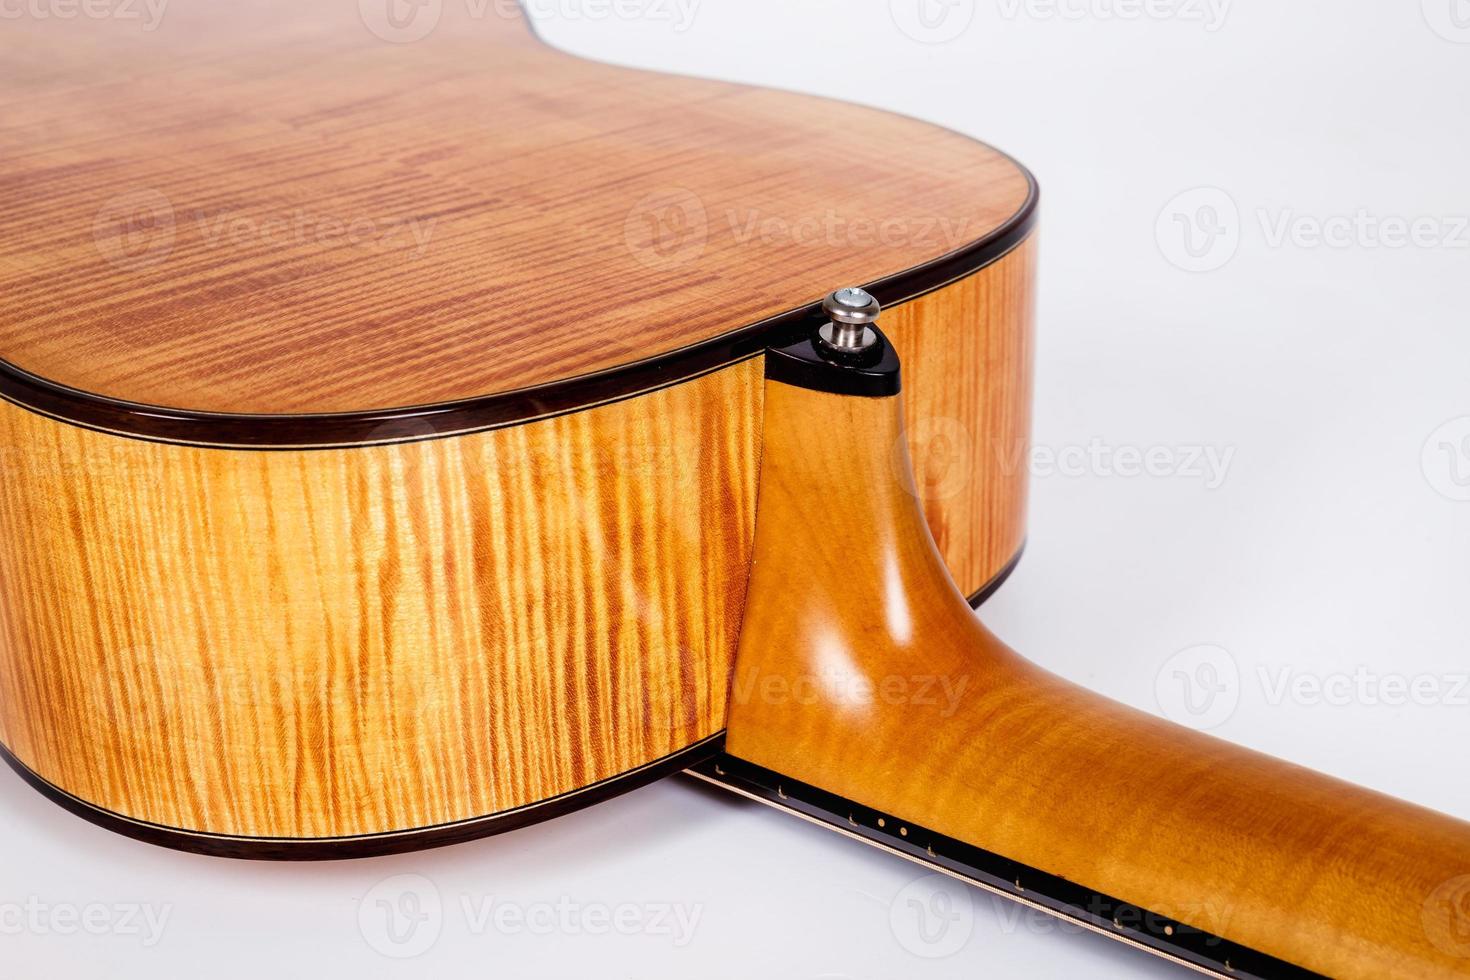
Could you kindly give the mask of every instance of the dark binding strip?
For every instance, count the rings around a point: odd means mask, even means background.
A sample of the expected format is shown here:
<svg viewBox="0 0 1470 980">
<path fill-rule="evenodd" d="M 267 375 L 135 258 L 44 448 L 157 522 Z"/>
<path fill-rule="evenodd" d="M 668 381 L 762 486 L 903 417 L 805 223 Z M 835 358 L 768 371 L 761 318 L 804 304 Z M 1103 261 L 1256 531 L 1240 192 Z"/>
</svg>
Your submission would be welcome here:
<svg viewBox="0 0 1470 980">
<path fill-rule="evenodd" d="M 791 345 L 824 321 L 818 301 L 702 342 L 613 369 L 528 388 L 454 402 L 358 413 L 255 415 L 200 412 L 128 402 L 57 384 L 0 359 L 0 398 L 36 412 L 78 426 L 144 440 L 200 446 L 254 449 L 321 449 L 421 441 L 487 430 L 559 415 L 643 394 L 691 379 L 757 355 L 768 348 Z M 865 286 L 885 307 L 910 301 L 975 273 L 1005 256 L 1027 238 L 1036 224 L 1039 195 L 1034 177 L 1016 162 L 1028 180 L 1029 195 L 1019 211 L 991 234 L 925 265 L 880 280 Z"/>
<path fill-rule="evenodd" d="M 493 815 L 439 826 L 387 834 L 332 838 L 251 838 L 196 833 L 133 819 L 89 804 L 44 779 L 15 757 L 6 747 L 0 745 L 0 756 L 30 786 L 67 811 L 101 827 L 136 840 L 181 851 L 225 858 L 268 861 L 323 861 L 375 857 L 453 845 L 525 827 L 594 805 L 674 774 L 717 755 L 723 748 L 723 731 L 644 766 L 557 797 Z"/>
<path fill-rule="evenodd" d="M 1006 565 L 983 587 L 967 599 L 971 607 L 977 610 L 1007 581 L 1017 568 L 1025 552 L 1026 542 L 1023 541 L 1022 545 Z"/>
<path fill-rule="evenodd" d="M 883 813 L 751 763 L 723 755 L 691 768 L 692 775 L 807 817 L 819 823 L 984 886 L 994 892 L 1039 906 L 1052 914 L 1220 975 L 1251 980 L 1300 980 L 1321 975 L 1215 935 L 1174 918 L 1167 917 L 902 820 L 901 815 Z"/>
</svg>

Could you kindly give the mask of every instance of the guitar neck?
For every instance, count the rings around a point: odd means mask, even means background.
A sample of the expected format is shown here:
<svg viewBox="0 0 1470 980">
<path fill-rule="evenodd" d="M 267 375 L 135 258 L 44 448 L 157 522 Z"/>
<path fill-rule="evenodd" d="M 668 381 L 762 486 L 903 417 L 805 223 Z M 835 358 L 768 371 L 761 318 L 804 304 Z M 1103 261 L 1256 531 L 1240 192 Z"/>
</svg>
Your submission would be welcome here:
<svg viewBox="0 0 1470 980">
<path fill-rule="evenodd" d="M 1224 976 L 1426 976 L 1470 973 L 1454 931 L 1460 912 L 1453 884 L 1470 871 L 1470 825 L 1243 749 L 1096 696 L 1026 662 L 983 627 L 949 577 L 927 529 L 908 473 L 899 397 L 812 390 L 813 379 L 768 370 L 758 524 L 750 595 L 737 658 L 725 758 L 696 769 L 697 775 L 1194 968 Z"/>
</svg>

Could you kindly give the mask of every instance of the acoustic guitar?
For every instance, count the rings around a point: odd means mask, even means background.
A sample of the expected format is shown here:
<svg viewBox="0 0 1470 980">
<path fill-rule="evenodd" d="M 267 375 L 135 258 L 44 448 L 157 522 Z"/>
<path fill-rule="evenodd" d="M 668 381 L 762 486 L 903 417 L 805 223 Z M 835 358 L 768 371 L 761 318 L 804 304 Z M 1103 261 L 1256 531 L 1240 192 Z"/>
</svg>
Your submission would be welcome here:
<svg viewBox="0 0 1470 980">
<path fill-rule="evenodd" d="M 77 815 L 140 840 L 219 856 L 296 860 L 367 856 L 454 843 L 540 821 L 682 771 L 1214 977 L 1470 976 L 1470 826 L 1112 704 L 1043 671 L 998 642 L 972 612 L 1016 563 L 1025 535 L 1027 449 L 1038 189 L 1022 166 L 989 146 L 921 122 L 815 98 L 595 65 L 545 48 L 507 4 L 175 1 L 154 31 L 85 18 L 7 22 L 0 152 L 0 464 L 0 736 L 5 758 L 31 785 Z"/>
</svg>

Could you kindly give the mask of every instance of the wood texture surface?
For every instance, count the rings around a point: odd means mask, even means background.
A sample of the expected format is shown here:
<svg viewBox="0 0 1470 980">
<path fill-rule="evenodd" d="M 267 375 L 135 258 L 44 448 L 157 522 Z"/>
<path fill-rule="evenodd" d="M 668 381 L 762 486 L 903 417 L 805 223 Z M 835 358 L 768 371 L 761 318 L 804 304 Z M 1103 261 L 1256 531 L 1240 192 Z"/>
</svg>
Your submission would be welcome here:
<svg viewBox="0 0 1470 980">
<path fill-rule="evenodd" d="M 252 837 L 336 837 L 420 828 L 497 813 L 591 784 L 680 749 L 721 729 L 752 536 L 761 364 L 757 360 L 645 398 L 494 433 L 401 446 L 313 452 L 248 452 L 166 446 L 90 432 L 0 404 L 0 740 L 31 770 L 89 803 L 137 819 L 192 831 Z"/>
<path fill-rule="evenodd" d="M 1464 904 L 1470 865 L 1470 825 L 1245 750 L 1108 701 L 1052 676 L 1021 659 L 980 625 L 948 577 L 894 449 L 903 454 L 899 400 L 838 397 L 768 382 L 753 571 L 732 691 L 727 750 L 735 756 L 927 828 L 1315 971 L 1338 977 L 1470 976 Z"/>
<path fill-rule="evenodd" d="M 5 79 L 0 104 L 0 359 L 72 388 L 149 404 L 230 413 L 352 412 L 471 398 L 576 376 L 680 348 L 818 300 L 831 289 L 908 270 L 981 239 L 1023 208 L 1030 185 L 1015 163 L 966 137 L 916 121 L 816 98 L 616 68 L 561 55 L 536 41 L 513 6 L 502 2 L 396 6 L 436 18 L 425 37 L 364 15 L 388 2 L 172 0 L 154 27 L 113 19 L 19 18 L 5 21 Z"/>
<path fill-rule="evenodd" d="M 881 325 L 900 356 L 909 423 L 905 432 L 914 469 L 916 490 L 932 533 L 953 576 L 967 596 L 978 591 L 1012 560 L 1024 545 L 1029 489 L 1034 343 L 1034 289 L 1038 243 L 1035 236 L 990 267 L 939 292 L 885 312 Z"/>
<path fill-rule="evenodd" d="M 331 837 L 400 831 L 493 814 L 589 785 L 675 751 L 722 728 L 753 532 L 764 362 L 758 357 L 695 381 L 597 409 L 495 432 L 395 446 L 288 452 L 208 449 L 148 443 L 85 430 L 0 403 L 0 741 L 41 777 L 88 802 L 128 817 L 191 831 L 253 837 Z M 943 491 L 926 500 L 937 528 L 970 528 L 949 538 L 958 579 L 976 592 L 1013 557 L 1023 537 L 1025 479 L 980 464 L 991 439 L 1023 438 L 1029 382 L 1031 246 L 978 274 L 894 311 L 894 327 L 917 360 L 935 343 L 953 351 L 911 382 L 911 396 L 942 439 L 920 445 L 936 460 Z M 959 459 L 958 480 L 939 462 Z"/>
</svg>

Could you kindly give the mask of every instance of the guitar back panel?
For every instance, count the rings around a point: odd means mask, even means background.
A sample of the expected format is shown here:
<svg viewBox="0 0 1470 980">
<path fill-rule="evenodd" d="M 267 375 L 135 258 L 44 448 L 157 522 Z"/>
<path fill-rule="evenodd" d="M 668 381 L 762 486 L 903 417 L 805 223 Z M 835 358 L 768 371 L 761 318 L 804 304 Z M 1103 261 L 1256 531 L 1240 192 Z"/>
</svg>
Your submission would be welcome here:
<svg viewBox="0 0 1470 980">
<path fill-rule="evenodd" d="M 0 742 L 27 779 L 75 810 L 127 832 L 186 847 L 260 856 L 328 856 L 412 847 L 507 828 L 676 769 L 718 746 L 748 574 L 761 443 L 762 351 L 810 329 L 821 295 L 844 284 L 869 284 L 893 309 L 892 331 L 910 364 L 915 447 L 930 522 L 966 589 L 981 592 L 1018 553 L 1024 510 L 1035 187 L 1023 168 L 993 149 L 930 124 L 826 100 L 593 64 L 542 46 L 512 5 L 372 4 L 175 0 L 166 30 L 118 34 L 99 22 L 19 20 L 7 34 L 7 124 L 0 132 L 0 204 L 7 215 L 0 348 Z"/>
</svg>

